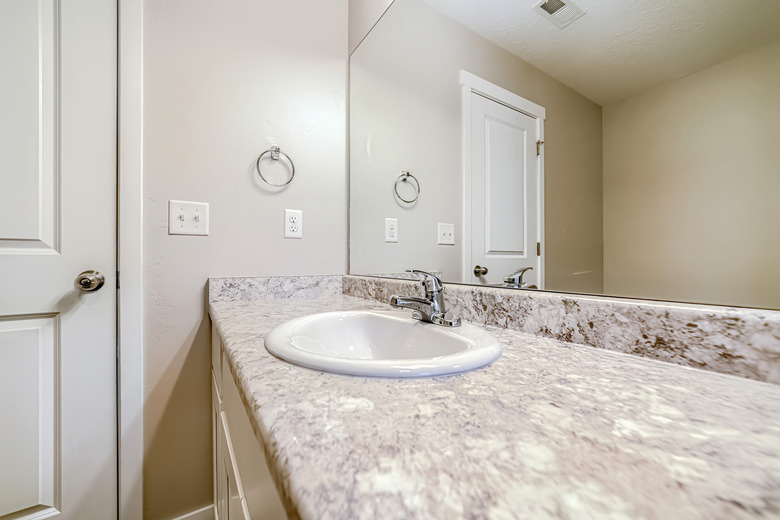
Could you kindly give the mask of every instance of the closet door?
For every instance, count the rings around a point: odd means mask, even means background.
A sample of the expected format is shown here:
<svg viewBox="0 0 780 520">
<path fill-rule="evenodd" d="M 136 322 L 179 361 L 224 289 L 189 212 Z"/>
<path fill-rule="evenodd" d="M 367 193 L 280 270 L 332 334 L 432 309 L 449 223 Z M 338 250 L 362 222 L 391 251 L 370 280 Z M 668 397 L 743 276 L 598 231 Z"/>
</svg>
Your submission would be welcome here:
<svg viewBox="0 0 780 520">
<path fill-rule="evenodd" d="M 3 0 L 0 4 L 0 246 L 0 462 L 0 516 L 24 519 L 54 517 L 70 520 L 117 518 L 116 353 L 116 3 L 93 0 Z M 85 270 L 101 273 L 80 277 Z"/>
</svg>

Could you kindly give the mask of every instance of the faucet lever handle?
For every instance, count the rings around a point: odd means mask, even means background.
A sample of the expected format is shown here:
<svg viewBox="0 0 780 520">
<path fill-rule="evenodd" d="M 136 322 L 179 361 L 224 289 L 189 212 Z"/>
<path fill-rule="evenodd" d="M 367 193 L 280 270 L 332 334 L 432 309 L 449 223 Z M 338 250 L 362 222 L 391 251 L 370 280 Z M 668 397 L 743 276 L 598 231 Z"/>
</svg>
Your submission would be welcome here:
<svg viewBox="0 0 780 520">
<path fill-rule="evenodd" d="M 438 293 L 443 290 L 442 283 L 441 279 L 434 275 L 428 272 L 423 271 L 414 269 L 410 269 L 406 271 L 415 274 L 419 277 L 424 290 L 431 293 Z M 430 290 L 426 283 L 426 282 L 430 282 Z"/>
<path fill-rule="evenodd" d="M 523 277 L 526 272 L 533 269 L 533 267 L 525 267 L 511 274 L 504 278 L 504 283 L 522 285 L 523 283 Z"/>
</svg>

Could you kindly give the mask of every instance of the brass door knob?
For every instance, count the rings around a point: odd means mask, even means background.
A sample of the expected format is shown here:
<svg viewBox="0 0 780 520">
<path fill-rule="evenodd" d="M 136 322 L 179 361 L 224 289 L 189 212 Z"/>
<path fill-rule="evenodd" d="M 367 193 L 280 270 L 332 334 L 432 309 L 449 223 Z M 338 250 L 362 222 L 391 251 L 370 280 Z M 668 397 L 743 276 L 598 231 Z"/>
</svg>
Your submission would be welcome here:
<svg viewBox="0 0 780 520">
<path fill-rule="evenodd" d="M 486 275 L 488 272 L 488 268 L 486 267 L 482 267 L 478 265 L 476 265 L 473 271 L 475 276 L 479 277 L 482 276 Z"/>
</svg>

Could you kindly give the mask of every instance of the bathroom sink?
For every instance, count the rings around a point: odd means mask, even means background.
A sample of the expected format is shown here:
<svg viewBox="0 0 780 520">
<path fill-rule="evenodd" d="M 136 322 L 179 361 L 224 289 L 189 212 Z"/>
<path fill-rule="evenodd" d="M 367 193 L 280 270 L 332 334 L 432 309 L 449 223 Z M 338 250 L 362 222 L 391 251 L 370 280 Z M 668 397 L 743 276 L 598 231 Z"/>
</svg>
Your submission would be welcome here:
<svg viewBox="0 0 780 520">
<path fill-rule="evenodd" d="M 291 363 L 323 371 L 362 376 L 391 377 L 418 377 L 455 374 L 475 369 L 491 363 L 501 355 L 502 348 L 497 338 L 481 328 L 465 323 L 458 327 L 447 327 L 421 322 L 410 317 L 409 313 L 398 311 L 342 311 L 316 314 L 294 319 L 276 327 L 266 336 L 265 345 L 272 354 Z"/>
</svg>

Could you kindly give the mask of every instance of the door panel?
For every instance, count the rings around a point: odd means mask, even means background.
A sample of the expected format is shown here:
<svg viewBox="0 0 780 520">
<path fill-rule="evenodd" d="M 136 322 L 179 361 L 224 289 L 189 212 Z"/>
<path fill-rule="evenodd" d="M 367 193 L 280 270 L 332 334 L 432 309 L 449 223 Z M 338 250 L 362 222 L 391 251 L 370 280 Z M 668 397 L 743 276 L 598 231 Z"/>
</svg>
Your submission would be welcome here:
<svg viewBox="0 0 780 520">
<path fill-rule="evenodd" d="M 13 397 L 3 401 L 2 419 L 7 426 L 0 429 L 0 460 L 4 461 L 0 475 L 0 516 L 26 509 L 46 509 L 55 507 L 55 490 L 58 486 L 56 432 L 59 427 L 58 404 L 60 398 L 58 390 L 59 325 L 56 315 L 10 317 L 0 319 L 0 396 Z"/>
<path fill-rule="evenodd" d="M 53 516 L 67 520 L 116 518 L 116 260 L 116 3 L 93 0 L 62 2 L 55 0 L 3 0 L 0 9 L 0 273 L 0 424 L 0 517 L 33 518 Z M 99 292 L 81 292 L 73 283 L 80 271 L 98 269 L 107 279 Z"/>
<path fill-rule="evenodd" d="M 536 252 L 536 244 L 540 239 L 539 190 L 539 172 L 536 151 L 536 142 L 538 138 L 538 122 L 535 118 L 472 92 L 471 97 L 471 179 L 469 196 L 471 203 L 471 251 L 470 266 L 486 267 L 489 271 L 480 277 L 471 273 L 470 283 L 479 284 L 501 284 L 504 277 L 524 267 L 533 267 L 524 277 L 524 282 L 542 287 L 539 278 L 541 259 Z"/>
<path fill-rule="evenodd" d="M 524 167 L 526 129 L 492 117 L 485 117 L 484 122 L 484 135 L 485 157 L 484 179 L 486 192 L 484 213 L 485 217 L 485 242 L 483 254 L 488 255 L 504 254 L 525 257 L 527 248 L 526 241 L 526 177 L 527 173 Z"/>
<path fill-rule="evenodd" d="M 57 116 L 59 94 L 58 69 L 59 44 L 57 4 L 54 0 L 8 0 L 0 3 L 0 69 L 5 79 L 0 84 L 0 152 L 3 177 L 0 192 L 0 250 L 5 252 L 31 249 L 46 253 L 56 252 L 58 231 L 57 190 L 59 174 L 56 159 L 58 132 Z"/>
</svg>

